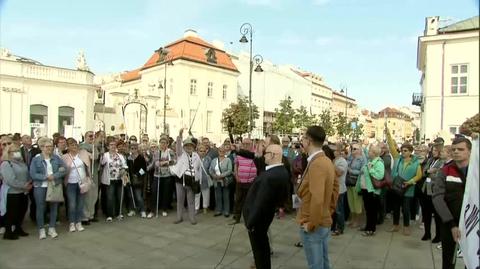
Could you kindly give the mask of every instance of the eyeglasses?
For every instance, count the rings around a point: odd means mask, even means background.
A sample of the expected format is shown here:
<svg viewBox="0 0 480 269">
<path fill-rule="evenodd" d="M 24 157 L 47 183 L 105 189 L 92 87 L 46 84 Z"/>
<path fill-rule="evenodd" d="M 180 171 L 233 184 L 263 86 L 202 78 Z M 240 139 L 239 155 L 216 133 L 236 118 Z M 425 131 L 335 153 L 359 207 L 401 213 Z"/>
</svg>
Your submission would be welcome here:
<svg viewBox="0 0 480 269">
<path fill-rule="evenodd" d="M 95 136 L 92 134 L 87 136 L 89 137 L 87 138 L 93 138 Z"/>
<path fill-rule="evenodd" d="M 403 152 L 411 152 L 409 150 L 405 149 L 403 150 L 401 151 Z"/>
<path fill-rule="evenodd" d="M 11 142 L 6 142 L 1 144 L 3 145 L 1 146 L 5 146 L 10 145 L 13 143 Z"/>
<path fill-rule="evenodd" d="M 359 148 L 352 148 L 352 151 L 359 150 Z"/>
<path fill-rule="evenodd" d="M 265 154 L 265 155 L 270 154 L 275 155 L 275 153 L 270 151 L 266 151 Z"/>
</svg>

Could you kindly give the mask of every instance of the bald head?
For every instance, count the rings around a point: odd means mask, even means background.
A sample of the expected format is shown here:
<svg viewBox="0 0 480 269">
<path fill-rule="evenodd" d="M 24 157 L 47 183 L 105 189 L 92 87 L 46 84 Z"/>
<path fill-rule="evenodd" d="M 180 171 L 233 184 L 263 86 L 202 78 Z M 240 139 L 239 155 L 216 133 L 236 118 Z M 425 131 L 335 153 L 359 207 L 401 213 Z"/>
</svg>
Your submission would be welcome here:
<svg viewBox="0 0 480 269">
<path fill-rule="evenodd" d="M 265 151 L 265 163 L 268 165 L 281 164 L 282 162 L 282 148 L 280 145 L 272 144 L 270 145 L 269 145 Z"/>
</svg>

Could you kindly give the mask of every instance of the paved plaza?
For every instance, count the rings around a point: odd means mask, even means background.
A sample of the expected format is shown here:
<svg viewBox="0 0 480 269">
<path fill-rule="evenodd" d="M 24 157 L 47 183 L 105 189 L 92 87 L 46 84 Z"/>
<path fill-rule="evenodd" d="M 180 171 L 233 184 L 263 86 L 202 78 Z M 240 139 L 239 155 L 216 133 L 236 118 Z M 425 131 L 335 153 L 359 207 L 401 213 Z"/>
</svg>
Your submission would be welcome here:
<svg viewBox="0 0 480 269">
<path fill-rule="evenodd" d="M 177 225 L 173 224 L 175 214 L 150 220 L 133 217 L 108 224 L 102 221 L 86 227 L 84 232 L 68 233 L 64 222 L 56 228 L 60 236 L 56 239 L 38 240 L 38 235 L 31 221 L 26 221 L 25 228 L 31 235 L 16 241 L 0 240 L 0 268 L 90 268 L 213 268 L 220 260 L 224 252 L 232 227 L 226 224 L 232 220 L 221 217 L 213 217 L 213 213 L 198 214 L 198 225 L 191 225 L 188 221 Z M 376 237 L 365 238 L 357 231 L 347 230 L 345 234 L 330 240 L 330 256 L 332 267 L 338 269 L 363 268 L 367 269 L 384 268 L 441 268 L 441 251 L 429 243 L 419 240 L 423 232 L 416 224 L 412 228 L 412 236 L 406 237 L 398 233 L 393 234 L 385 231 L 390 225 L 391 220 L 387 220 L 387 224 L 379 226 Z M 293 215 L 287 215 L 283 220 L 275 219 L 270 229 L 275 253 L 272 259 L 272 268 L 307 268 L 303 250 L 295 247 L 294 243 L 298 240 L 298 228 L 293 219 Z M 218 268 L 249 268 L 253 260 L 246 231 L 243 224 L 235 227 L 228 251 L 222 263 Z M 460 258 L 456 268 L 464 268 L 463 262 Z"/>
</svg>

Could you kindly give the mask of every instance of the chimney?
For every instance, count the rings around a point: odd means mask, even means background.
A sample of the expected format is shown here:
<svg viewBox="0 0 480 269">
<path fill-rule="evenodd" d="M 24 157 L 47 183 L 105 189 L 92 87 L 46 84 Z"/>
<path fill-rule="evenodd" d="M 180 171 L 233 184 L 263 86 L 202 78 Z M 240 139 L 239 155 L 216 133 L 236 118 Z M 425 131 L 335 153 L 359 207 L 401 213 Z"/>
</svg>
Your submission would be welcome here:
<svg viewBox="0 0 480 269">
<path fill-rule="evenodd" d="M 425 36 L 437 35 L 439 26 L 439 16 L 432 16 L 426 18 L 425 28 L 424 35 Z"/>
<path fill-rule="evenodd" d="M 184 36 L 183 37 L 185 38 L 190 37 L 194 37 L 198 38 L 198 35 L 196 31 L 192 29 L 188 29 L 184 32 Z"/>
</svg>

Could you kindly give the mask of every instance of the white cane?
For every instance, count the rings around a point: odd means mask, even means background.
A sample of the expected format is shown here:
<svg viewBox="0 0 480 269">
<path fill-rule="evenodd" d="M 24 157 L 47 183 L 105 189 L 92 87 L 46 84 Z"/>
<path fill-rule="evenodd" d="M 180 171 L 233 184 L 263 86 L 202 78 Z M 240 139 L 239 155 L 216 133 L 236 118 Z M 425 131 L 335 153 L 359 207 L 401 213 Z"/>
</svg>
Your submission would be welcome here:
<svg viewBox="0 0 480 269">
<path fill-rule="evenodd" d="M 133 205 L 135 210 L 137 210 L 135 202 L 135 199 L 133 189 L 131 182 L 129 185 L 130 189 L 130 191 L 132 199 Z"/>
<path fill-rule="evenodd" d="M 158 218 L 159 204 L 159 189 L 160 177 L 158 177 L 157 180 L 157 191 L 156 195 L 157 193 L 156 198 L 156 218 Z"/>
<path fill-rule="evenodd" d="M 121 186 L 121 197 L 120 201 L 119 216 L 123 215 L 122 214 L 123 198 L 124 192 L 124 188 L 123 181 L 122 179 Z"/>
</svg>

